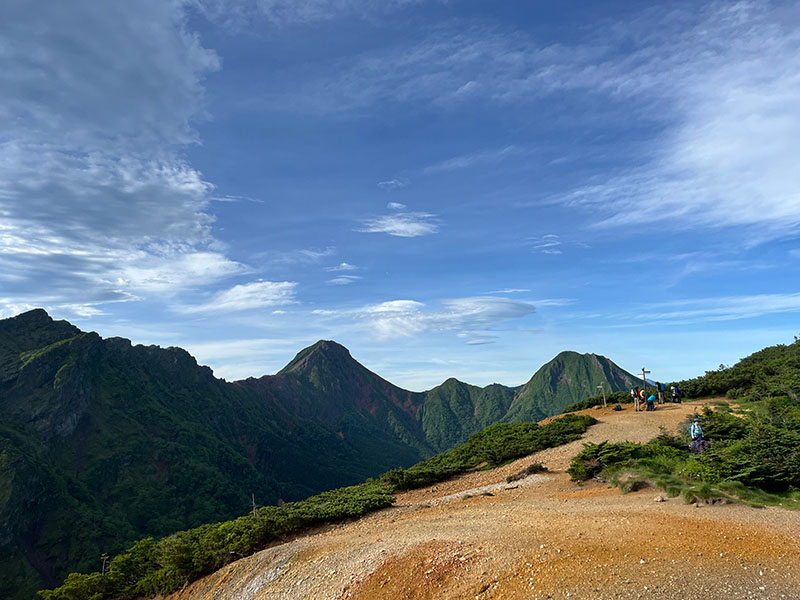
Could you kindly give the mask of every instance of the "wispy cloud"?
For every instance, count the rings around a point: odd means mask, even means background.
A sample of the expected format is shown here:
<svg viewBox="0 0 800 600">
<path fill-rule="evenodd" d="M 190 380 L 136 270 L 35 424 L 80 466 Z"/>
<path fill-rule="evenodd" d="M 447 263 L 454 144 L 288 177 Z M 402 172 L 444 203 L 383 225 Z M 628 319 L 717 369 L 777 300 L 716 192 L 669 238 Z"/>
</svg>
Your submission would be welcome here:
<svg viewBox="0 0 800 600">
<path fill-rule="evenodd" d="M 327 272 L 335 272 L 350 271 L 357 270 L 358 267 L 355 266 L 346 262 L 343 262 L 338 265 L 324 268 Z"/>
<path fill-rule="evenodd" d="M 800 228 L 800 197 L 796 167 L 800 162 L 800 121 L 797 117 L 797 107 L 800 103 L 800 79 L 796 66 L 800 61 L 800 34 L 794 23 L 782 22 L 780 9 L 767 2 L 715 3 L 702 10 L 700 20 L 688 24 L 676 13 L 668 14 L 659 31 L 624 60 L 631 68 L 624 93 L 657 103 L 671 126 L 659 137 L 653 159 L 642 166 L 577 189 L 559 200 L 573 206 L 590 207 L 605 217 L 598 226 L 610 226 L 668 221 L 676 229 L 748 226 L 743 234 L 750 243 L 799 232 Z"/>
<path fill-rule="evenodd" d="M 389 180 L 378 182 L 377 186 L 384 190 L 391 191 L 395 190 L 402 189 L 410 185 L 410 180 L 406 178 L 402 177 L 400 178 L 396 178 Z"/>
<path fill-rule="evenodd" d="M 495 165 L 510 157 L 519 155 L 523 153 L 522 149 L 514 145 L 510 145 L 497 149 L 483 150 L 450 158 L 443 161 L 424 168 L 422 173 L 429 174 L 471 168 L 479 166 L 488 166 Z"/>
<path fill-rule="evenodd" d="M 404 211 L 407 207 L 406 205 L 401 203 L 395 202 L 389 202 L 386 207 L 390 209 L 391 210 L 400 211 Z"/>
<path fill-rule="evenodd" d="M 198 0 L 195 4 L 211 19 L 236 27 L 258 16 L 264 17 L 274 25 L 282 26 L 329 21 L 345 17 L 354 17 L 368 18 L 380 15 L 388 15 L 407 6 L 411 6 L 437 0 Z"/>
<path fill-rule="evenodd" d="M 429 331 L 455 331 L 465 339 L 491 339 L 482 333 L 502 322 L 525 317 L 535 312 L 535 307 L 530 303 L 498 297 L 468 297 L 439 301 L 439 309 L 431 309 L 423 303 L 412 300 L 394 300 L 347 311 L 319 310 L 313 312 L 320 316 L 341 319 L 353 319 L 364 322 L 381 339 L 412 336 Z"/>
<path fill-rule="evenodd" d="M 356 230 L 361 232 L 374 233 L 386 233 L 392 236 L 401 237 L 415 237 L 437 233 L 439 228 L 434 220 L 436 215 L 423 212 L 399 212 L 403 209 L 395 208 L 395 213 L 365 220 L 363 227 Z"/>
<path fill-rule="evenodd" d="M 486 292 L 489 294 L 500 294 L 521 293 L 529 292 L 532 290 L 525 288 L 505 288 L 507 289 L 497 290 Z"/>
<path fill-rule="evenodd" d="M 182 306 L 177 308 L 180 312 L 189 313 L 225 313 L 248 310 L 267 308 L 294 303 L 297 285 L 295 282 L 287 282 L 257 281 L 238 285 L 217 294 L 210 300 L 204 304 Z"/>
<path fill-rule="evenodd" d="M 788 294 L 764 294 L 741 296 L 713 297 L 654 304 L 644 307 L 639 311 L 620 316 L 622 321 L 649 322 L 660 322 L 676 324 L 747 319 L 771 314 L 800 312 L 800 293 Z"/>
<path fill-rule="evenodd" d="M 356 282 L 363 277 L 352 275 L 342 275 L 329 280 L 326 282 L 331 285 L 348 285 Z"/>
<path fill-rule="evenodd" d="M 336 248 L 331 247 L 325 248 L 308 248 L 285 251 L 265 251 L 254 254 L 252 259 L 277 265 L 313 264 L 330 257 L 336 254 Z"/>
<path fill-rule="evenodd" d="M 549 254 L 553 255 L 562 254 L 562 248 L 561 250 L 562 243 L 559 236 L 555 234 L 547 234 L 539 237 L 535 237 L 530 239 L 532 249 L 545 254 Z"/>
</svg>

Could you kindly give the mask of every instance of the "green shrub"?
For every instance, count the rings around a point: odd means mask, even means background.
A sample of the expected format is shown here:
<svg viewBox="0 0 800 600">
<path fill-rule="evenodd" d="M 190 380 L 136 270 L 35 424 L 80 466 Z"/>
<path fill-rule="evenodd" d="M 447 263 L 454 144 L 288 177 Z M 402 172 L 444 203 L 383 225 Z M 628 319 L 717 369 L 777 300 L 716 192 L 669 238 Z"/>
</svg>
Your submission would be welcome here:
<svg viewBox="0 0 800 600">
<path fill-rule="evenodd" d="M 490 467 L 495 467 L 508 461 L 548 448 L 553 447 L 578 439 L 597 420 L 590 416 L 569 414 L 541 426 L 535 423 L 527 423 L 523 422 L 494 425 L 479 433 L 472 436 L 467 443 L 449 452 L 441 454 L 406 469 L 395 469 L 381 475 L 379 479 L 393 490 L 413 489 L 437 482 L 467 471 L 483 463 Z"/>
<path fill-rule="evenodd" d="M 392 504 L 395 500 L 387 487 L 381 483 L 372 481 L 363 484 L 325 492 L 302 501 L 261 508 L 256 513 L 223 523 L 211 524 L 180 532 L 158 541 L 148 538 L 135 543 L 132 547 L 112 560 L 106 573 L 71 574 L 59 588 L 38 592 L 44 600 L 121 600 L 143 595 L 151 596 L 170 593 L 205 574 L 212 572 L 233 561 L 256 552 L 282 536 L 315 524 L 355 517 Z"/>
</svg>

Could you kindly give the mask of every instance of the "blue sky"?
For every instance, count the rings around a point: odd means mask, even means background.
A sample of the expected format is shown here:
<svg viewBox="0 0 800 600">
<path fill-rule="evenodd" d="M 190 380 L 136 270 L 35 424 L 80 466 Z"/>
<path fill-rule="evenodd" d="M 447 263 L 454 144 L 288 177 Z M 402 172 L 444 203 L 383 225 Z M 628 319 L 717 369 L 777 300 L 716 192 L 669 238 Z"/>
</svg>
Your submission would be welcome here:
<svg viewBox="0 0 800 600">
<path fill-rule="evenodd" d="M 227 380 L 272 373 L 317 339 L 337 339 L 362 363 L 398 385 L 422 391 L 452 376 L 474 384 L 519 384 L 562 349 L 604 354 L 633 373 L 645 366 L 663 380 L 693 376 L 799 334 L 800 292 L 800 9 L 790 2 L 492 2 L 468 0 L 222 0 L 46 3 L 10 0 L 0 12 L 0 317 L 39 307 L 104 336 L 124 336 L 138 343 L 183 346 Z"/>
</svg>

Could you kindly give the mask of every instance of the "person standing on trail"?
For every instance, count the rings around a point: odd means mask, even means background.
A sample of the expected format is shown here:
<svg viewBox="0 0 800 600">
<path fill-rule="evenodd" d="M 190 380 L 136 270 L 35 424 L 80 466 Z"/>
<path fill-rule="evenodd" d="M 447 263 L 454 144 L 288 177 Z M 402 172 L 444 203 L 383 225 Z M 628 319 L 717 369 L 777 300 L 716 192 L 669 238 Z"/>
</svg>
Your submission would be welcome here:
<svg viewBox="0 0 800 600">
<path fill-rule="evenodd" d="M 680 403 L 681 401 L 681 391 L 677 385 L 672 387 L 672 399 L 673 403 Z"/>
<path fill-rule="evenodd" d="M 634 410 L 639 412 L 640 408 L 640 398 L 639 389 L 640 388 L 636 387 L 631 389 L 631 394 L 632 400 L 634 404 Z"/>
<path fill-rule="evenodd" d="M 692 441 L 690 445 L 690 450 L 694 453 L 702 452 L 706 447 L 706 443 L 701 425 L 700 424 L 700 419 L 695 416 L 690 426 L 689 431 Z"/>
<path fill-rule="evenodd" d="M 657 381 L 656 383 L 658 398 L 658 404 L 664 404 L 665 386 L 665 385 Z"/>
</svg>

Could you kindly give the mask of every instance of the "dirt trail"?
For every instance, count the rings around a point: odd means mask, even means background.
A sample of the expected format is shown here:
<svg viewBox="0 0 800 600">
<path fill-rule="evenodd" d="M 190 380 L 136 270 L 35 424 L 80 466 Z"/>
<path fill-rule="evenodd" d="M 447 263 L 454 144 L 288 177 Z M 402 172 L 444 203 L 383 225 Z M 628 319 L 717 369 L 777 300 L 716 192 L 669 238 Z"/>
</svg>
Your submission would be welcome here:
<svg viewBox="0 0 800 600">
<path fill-rule="evenodd" d="M 800 513 L 775 508 L 753 509 L 735 505 L 693 506 L 674 498 L 658 503 L 659 491 L 647 490 L 625 495 L 596 481 L 580 487 L 570 481 L 564 470 L 585 441 L 646 441 L 658 434 L 660 425 L 672 431 L 701 405 L 687 402 L 681 405 L 666 404 L 654 412 L 634 413 L 631 406 L 619 413 L 606 409 L 585 411 L 600 420 L 580 441 L 532 455 L 496 470 L 470 473 L 450 481 L 398 495 L 397 505 L 351 522 L 274 547 L 237 562 L 171 596 L 171 600 L 440 599 L 491 599 L 528 600 L 552 598 L 599 599 L 633 598 L 678 599 L 698 597 L 707 600 L 800 598 Z M 506 485 L 504 478 L 534 462 L 543 462 L 551 472 Z"/>
</svg>

